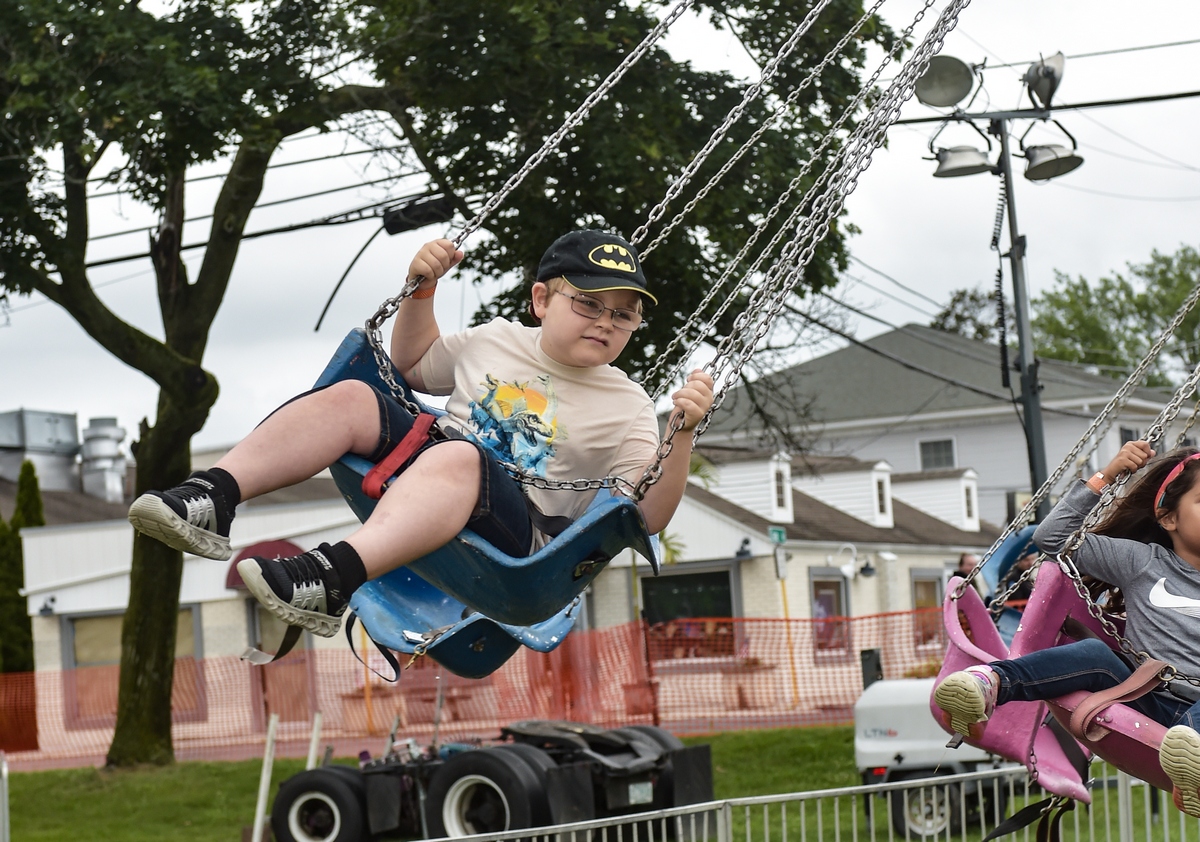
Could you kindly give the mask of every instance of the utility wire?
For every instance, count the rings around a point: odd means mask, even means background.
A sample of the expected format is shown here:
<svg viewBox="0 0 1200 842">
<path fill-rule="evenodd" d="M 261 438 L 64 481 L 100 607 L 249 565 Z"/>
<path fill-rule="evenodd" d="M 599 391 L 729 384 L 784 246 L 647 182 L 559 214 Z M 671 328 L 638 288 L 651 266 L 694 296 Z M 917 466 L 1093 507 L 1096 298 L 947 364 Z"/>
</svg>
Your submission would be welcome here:
<svg viewBox="0 0 1200 842">
<path fill-rule="evenodd" d="M 1200 44 L 1200 38 L 1187 40 L 1113 49 L 1068 55 L 1063 57 L 1071 60 L 1120 54 L 1181 46 Z M 1025 66 L 1032 64 L 1041 59 L 1036 59 L 1028 61 L 989 65 L 979 69 L 987 70 L 1002 68 Z M 970 39 L 979 46 L 989 52 L 976 41 Z"/>
<path fill-rule="evenodd" d="M 843 272 L 842 277 L 854 283 L 859 284 L 904 306 L 924 316 L 932 319 L 937 317 L 937 314 L 929 312 L 909 302 L 874 285 L 859 277 Z"/>
<path fill-rule="evenodd" d="M 865 268 L 897 286 L 912 294 L 941 309 L 945 307 L 945 303 L 937 301 L 915 289 L 902 283 L 886 273 L 868 264 L 855 255 L 851 254 L 850 259 L 856 262 Z"/>
<path fill-rule="evenodd" d="M 266 169 L 276 169 L 349 157 L 372 153 L 393 151 L 407 146 L 403 144 L 337 153 L 298 160 L 268 164 Z M 228 177 L 228 172 L 185 178 L 185 183 L 190 184 L 205 181 L 224 178 Z M 123 195 L 125 191 L 118 189 L 110 191 L 92 194 L 87 198 L 92 199 L 104 198 L 119 195 Z M 89 183 L 103 181 L 105 176 L 87 179 Z"/>
<path fill-rule="evenodd" d="M 302 195 L 256 204 L 253 209 L 256 210 L 332 194 L 393 181 L 423 172 L 416 170 L 369 181 L 346 185 Z M 155 225 L 152 224 L 135 228 L 89 237 L 88 242 L 140 233 L 153 229 Z M 186 218 L 183 222 L 190 223 L 212 219 L 212 213 L 199 216 Z"/>
<path fill-rule="evenodd" d="M 346 224 L 380 217 L 384 206 L 407 202 L 425 195 L 425 192 L 404 196 L 391 198 L 311 221 L 246 233 L 239 237 L 242 241 L 316 227 Z M 126 256 L 103 259 L 86 263 L 84 268 L 90 268 L 127 262 L 151 257 L 150 251 Z M 194 250 L 208 245 L 208 239 L 200 242 L 180 246 L 181 251 Z"/>
</svg>

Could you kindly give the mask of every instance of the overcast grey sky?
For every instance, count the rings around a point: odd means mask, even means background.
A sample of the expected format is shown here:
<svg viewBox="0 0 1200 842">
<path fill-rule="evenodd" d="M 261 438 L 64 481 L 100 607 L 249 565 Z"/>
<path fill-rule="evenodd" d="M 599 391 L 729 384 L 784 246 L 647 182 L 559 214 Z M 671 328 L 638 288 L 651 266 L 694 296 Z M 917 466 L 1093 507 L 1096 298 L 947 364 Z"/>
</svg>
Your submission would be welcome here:
<svg viewBox="0 0 1200 842">
<path fill-rule="evenodd" d="M 196 447 L 230 445 L 280 402 L 310 386 L 344 332 L 362 323 L 400 284 L 412 252 L 437 229 L 377 240 L 354 270 L 318 334 L 312 329 L 323 302 L 349 260 L 375 228 L 371 221 L 249 241 L 243 245 L 228 295 L 215 325 L 205 364 L 220 380 L 222 392 L 206 427 L 195 439 Z M 1028 239 L 1029 282 L 1034 295 L 1052 285 L 1054 269 L 1094 279 L 1146 259 L 1154 248 L 1169 253 L 1184 243 L 1200 244 L 1200 153 L 1195 152 L 1200 98 L 1057 114 L 1077 140 L 1086 163 L 1074 172 L 1041 186 L 1016 177 L 1017 218 Z M 855 256 L 923 294 L 916 297 L 855 263 L 849 273 L 904 303 L 849 279 L 840 291 L 847 300 L 894 324 L 929 321 L 931 312 L 957 288 L 992 284 L 998 260 L 988 247 L 1000 181 L 987 175 L 934 180 L 926 146 L 936 126 L 895 127 L 847 204 L 849 220 L 863 230 L 849 242 Z M 37 297 L 13 299 L 8 326 L 0 326 L 0 359 L 3 369 L 0 411 L 23 408 L 78 413 L 81 429 L 92 416 L 116 416 L 133 436 L 139 418 L 153 417 L 157 388 L 146 377 L 114 360 L 53 305 Z M 1113 1 L 974 0 L 943 51 L 971 63 L 1022 63 L 1061 50 L 1067 56 L 1200 38 L 1200 5 L 1179 0 L 1130 5 Z M 1200 44 L 1069 60 L 1055 105 L 1200 89 Z M 150 265 L 147 260 L 93 270 L 93 279 L 107 305 L 151 334 L 161 335 Z M 360 157 L 271 170 L 263 202 L 378 178 Z M 405 192 L 402 186 L 364 188 L 255 211 L 249 231 L 305 220 Z M 751 68 L 734 40 L 695 21 L 680 21 L 667 46 L 702 67 Z M 444 331 L 457 329 L 492 289 L 448 282 L 440 287 L 436 308 Z M 976 109 L 1024 107 L 1020 67 L 987 69 Z M 151 221 L 131 203 L 110 198 L 93 201 L 93 235 L 126 230 Z M 354 146 L 341 137 L 297 139 L 284 145 L 276 161 L 298 160 Z M 145 233 L 95 241 L 90 259 L 145 252 Z M 920 4 L 911 0 L 888 0 L 882 14 L 897 29 L 905 27 Z M 217 181 L 190 185 L 189 215 L 209 213 Z M 948 127 L 939 145 L 983 144 L 969 128 Z M 850 321 L 860 338 L 888 329 L 857 316 Z M 1030 140 L 1066 142 L 1051 129 L 1035 128 Z M 930 116 L 935 112 L 913 101 L 905 108 L 904 117 Z M 204 238 L 206 222 L 187 228 L 186 243 Z M 188 263 L 195 267 L 200 252 L 189 252 Z"/>
</svg>

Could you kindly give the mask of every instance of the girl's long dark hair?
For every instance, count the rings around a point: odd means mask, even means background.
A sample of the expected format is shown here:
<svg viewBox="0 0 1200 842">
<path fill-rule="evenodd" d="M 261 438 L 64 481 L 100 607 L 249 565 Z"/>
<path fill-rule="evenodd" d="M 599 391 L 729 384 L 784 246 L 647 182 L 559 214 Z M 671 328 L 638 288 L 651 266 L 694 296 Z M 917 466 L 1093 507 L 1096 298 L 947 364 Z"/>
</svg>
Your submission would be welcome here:
<svg viewBox="0 0 1200 842">
<path fill-rule="evenodd" d="M 1166 476 L 1185 458 L 1198 452 L 1193 446 L 1176 449 L 1151 460 L 1125 488 L 1124 493 L 1115 500 L 1102 520 L 1093 531 L 1097 534 L 1140 541 L 1149 544 L 1157 544 L 1173 551 L 1173 542 L 1169 532 L 1159 525 L 1156 495 Z M 1162 511 L 1170 512 L 1175 510 L 1183 494 L 1190 490 L 1200 475 L 1200 460 L 1193 460 L 1186 465 L 1180 475 L 1173 480 L 1163 495 Z M 1122 613 L 1124 609 L 1123 596 L 1117 587 L 1085 575 L 1084 582 L 1094 599 L 1107 594 L 1104 600 L 1105 610 L 1114 613 Z"/>
<path fill-rule="evenodd" d="M 1176 449 L 1152 459 L 1126 487 L 1125 493 L 1113 502 L 1108 512 L 1093 531 L 1097 534 L 1158 544 L 1173 551 L 1173 542 L 1168 532 L 1159 525 L 1155 498 L 1159 488 L 1168 473 L 1187 457 L 1198 452 L 1193 446 Z M 1170 512 L 1175 510 L 1182 496 L 1193 486 L 1200 474 L 1200 459 L 1187 463 L 1181 474 L 1172 481 L 1163 496 L 1162 510 Z"/>
</svg>

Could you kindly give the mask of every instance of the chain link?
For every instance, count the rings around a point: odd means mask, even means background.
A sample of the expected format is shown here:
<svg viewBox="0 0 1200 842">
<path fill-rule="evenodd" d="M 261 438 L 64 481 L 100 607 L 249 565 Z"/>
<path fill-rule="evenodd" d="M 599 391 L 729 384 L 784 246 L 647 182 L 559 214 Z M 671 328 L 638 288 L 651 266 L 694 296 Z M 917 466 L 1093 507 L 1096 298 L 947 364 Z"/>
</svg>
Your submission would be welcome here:
<svg viewBox="0 0 1200 842">
<path fill-rule="evenodd" d="M 764 217 L 685 323 L 680 328 L 642 380 L 656 400 L 680 374 L 687 361 L 686 355 L 671 362 L 682 343 L 696 336 L 707 336 L 720 318 L 736 302 L 736 293 L 743 288 L 749 288 L 751 279 L 788 231 L 795 225 L 803 214 L 803 209 L 825 180 L 821 177 L 808 190 L 792 212 L 723 302 L 702 327 L 698 327 L 707 309 L 772 222 L 786 206 L 824 151 L 833 143 L 837 133 L 856 111 L 903 46 L 911 33 L 933 5 L 934 0 L 926 0 L 913 21 L 900 35 L 871 76 L 826 133 L 801 169 Z M 680 223 L 682 219 L 719 179 L 715 178 L 671 223 L 659 239 Z M 750 145 L 746 145 L 723 169 L 727 171 Z M 839 159 L 835 156 L 823 174 L 825 178 Z M 864 123 L 872 118 L 869 112 Z M 657 238 L 650 248 L 659 244 Z"/>
<path fill-rule="evenodd" d="M 645 222 L 630 236 L 630 243 L 636 246 L 645 238 L 651 225 L 662 218 L 670 201 L 678 197 L 699 168 L 707 159 L 735 122 L 741 119 L 746 107 L 758 97 L 767 82 L 774 77 L 785 59 L 793 52 L 801 37 L 806 34 L 817 17 L 829 4 L 832 0 L 820 0 L 809 12 L 760 73 L 759 79 L 744 91 L 741 101 L 729 111 L 722 122 L 669 188 L 663 199 L 650 210 Z M 642 251 L 640 256 L 643 261 L 654 247 Z M 812 79 L 811 71 L 805 82 Z"/>
<path fill-rule="evenodd" d="M 1197 285 L 1181 305 L 1170 323 L 1164 329 L 1146 354 L 1073 447 L 1033 496 L 1000 534 L 975 567 L 968 574 L 952 594 L 953 599 L 959 599 L 988 560 L 1007 539 L 1022 527 L 1031 522 L 1038 507 L 1074 463 L 1091 441 L 1093 449 L 1100 442 L 1096 435 L 1103 425 L 1105 431 L 1110 427 L 1118 409 L 1125 404 L 1167 342 L 1174 334 L 1178 327 L 1200 300 L 1200 285 Z M 1166 424 L 1177 414 L 1184 395 L 1192 393 L 1177 390 L 1164 412 L 1173 407 Z M 1162 436 L 1163 424 L 1157 420 L 1147 432 L 1147 441 L 1154 441 Z M 1187 381 L 1194 390 L 1197 371 Z"/>
</svg>

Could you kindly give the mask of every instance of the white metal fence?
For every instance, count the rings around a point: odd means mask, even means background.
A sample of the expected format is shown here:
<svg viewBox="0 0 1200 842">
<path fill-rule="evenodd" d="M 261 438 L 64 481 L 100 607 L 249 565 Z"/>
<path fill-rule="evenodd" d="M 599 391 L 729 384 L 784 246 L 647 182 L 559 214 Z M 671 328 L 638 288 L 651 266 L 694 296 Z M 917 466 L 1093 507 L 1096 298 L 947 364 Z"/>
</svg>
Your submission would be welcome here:
<svg viewBox="0 0 1200 842">
<path fill-rule="evenodd" d="M 468 840 L 521 840 L 525 842 L 886 842 L 903 840 L 980 842 L 1002 820 L 1028 804 L 1046 799 L 1047 793 L 1029 784 L 1022 767 L 1004 767 L 956 775 L 819 791 L 723 800 L 630 816 L 464 838 Z M 1200 823 L 1176 811 L 1169 795 L 1102 764 L 1093 764 L 1092 806 L 1080 804 L 1063 818 L 1060 828 L 1062 842 L 1200 842 Z M 1026 842 L 1036 839 L 1034 826 L 1006 838 Z"/>
</svg>

